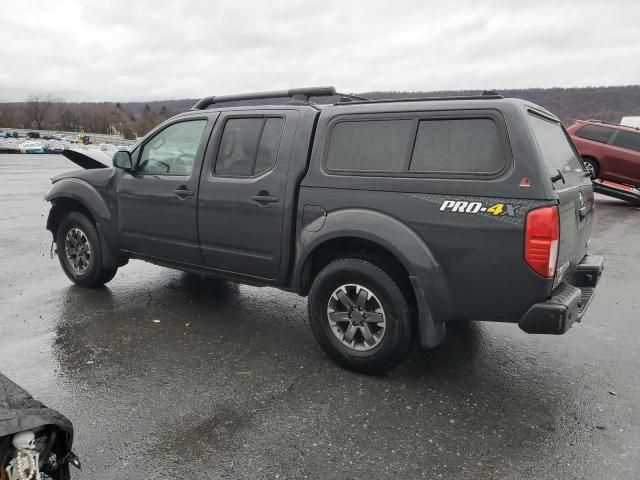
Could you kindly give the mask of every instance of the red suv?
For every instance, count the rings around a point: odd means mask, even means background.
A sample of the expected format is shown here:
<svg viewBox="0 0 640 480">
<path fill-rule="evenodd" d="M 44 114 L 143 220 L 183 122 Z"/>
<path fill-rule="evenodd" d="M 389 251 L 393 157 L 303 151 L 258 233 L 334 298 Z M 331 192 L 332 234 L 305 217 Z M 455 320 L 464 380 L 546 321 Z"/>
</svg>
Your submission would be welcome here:
<svg viewBox="0 0 640 480">
<path fill-rule="evenodd" d="M 580 154 L 587 169 L 592 172 L 595 178 L 631 185 L 635 187 L 640 186 L 640 130 L 637 128 L 595 120 L 578 120 L 567 129 Z"/>
</svg>

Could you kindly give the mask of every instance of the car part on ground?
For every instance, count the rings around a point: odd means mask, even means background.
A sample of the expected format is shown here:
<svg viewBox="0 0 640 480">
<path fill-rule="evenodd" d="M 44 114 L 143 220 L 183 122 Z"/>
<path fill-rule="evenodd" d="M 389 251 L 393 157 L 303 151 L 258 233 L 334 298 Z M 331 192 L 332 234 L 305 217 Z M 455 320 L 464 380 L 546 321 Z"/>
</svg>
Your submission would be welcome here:
<svg viewBox="0 0 640 480">
<path fill-rule="evenodd" d="M 33 399 L 29 393 L 4 376 L 0 374 L 0 480 L 19 480 L 30 478 L 65 480 L 70 479 L 69 464 L 80 467 L 80 463 L 76 455 L 71 451 L 73 440 L 73 427 L 70 421 L 60 413 Z"/>
</svg>

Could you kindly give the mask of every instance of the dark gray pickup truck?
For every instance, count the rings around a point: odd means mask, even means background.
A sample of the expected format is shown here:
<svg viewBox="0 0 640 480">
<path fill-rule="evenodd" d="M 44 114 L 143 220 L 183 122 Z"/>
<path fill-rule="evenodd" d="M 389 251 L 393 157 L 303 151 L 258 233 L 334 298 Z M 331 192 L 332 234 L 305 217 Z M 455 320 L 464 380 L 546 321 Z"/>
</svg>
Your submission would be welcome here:
<svg viewBox="0 0 640 480">
<path fill-rule="evenodd" d="M 202 99 L 190 110 L 162 123 L 129 151 L 115 153 L 112 168 L 94 168 L 57 176 L 45 198 L 53 204 L 46 227 L 53 233 L 61 266 L 73 283 L 87 287 L 103 286 L 131 258 L 248 284 L 281 288 L 309 297 L 309 315 L 313 331 L 323 350 L 339 364 L 366 373 L 382 373 L 402 362 L 416 338 L 423 347 L 435 347 L 444 340 L 447 322 L 470 320 L 516 322 L 527 333 L 562 334 L 585 314 L 603 268 L 602 257 L 586 255 L 593 221 L 594 198 L 591 180 L 558 118 L 530 102 L 493 95 L 378 101 L 347 97 L 328 105 L 315 105 L 308 97 L 335 96 L 332 86 Z M 262 101 L 263 105 L 219 107 L 226 102 L 243 100 Z M 288 103 L 274 105 L 274 98 L 291 97 Z"/>
</svg>

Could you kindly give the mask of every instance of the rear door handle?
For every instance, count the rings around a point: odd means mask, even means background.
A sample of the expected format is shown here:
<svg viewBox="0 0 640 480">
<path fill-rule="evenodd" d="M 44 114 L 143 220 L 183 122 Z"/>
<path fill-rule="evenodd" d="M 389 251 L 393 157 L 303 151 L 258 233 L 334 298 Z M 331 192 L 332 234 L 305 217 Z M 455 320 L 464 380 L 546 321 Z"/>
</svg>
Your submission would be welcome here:
<svg viewBox="0 0 640 480">
<path fill-rule="evenodd" d="M 587 207 L 585 206 L 583 207 L 581 207 L 578 211 L 579 217 L 581 221 L 585 219 L 587 214 Z"/>
<path fill-rule="evenodd" d="M 260 204 L 261 204 L 265 205 L 269 203 L 274 203 L 278 201 L 278 197 L 273 196 L 269 195 L 269 193 L 265 191 L 260 191 L 258 194 L 253 196 L 253 200 Z"/>
<path fill-rule="evenodd" d="M 174 190 L 174 192 L 179 198 L 184 199 L 185 199 L 190 196 L 194 195 L 195 191 L 190 190 L 189 191 L 185 185 L 181 185 L 180 187 Z"/>
</svg>

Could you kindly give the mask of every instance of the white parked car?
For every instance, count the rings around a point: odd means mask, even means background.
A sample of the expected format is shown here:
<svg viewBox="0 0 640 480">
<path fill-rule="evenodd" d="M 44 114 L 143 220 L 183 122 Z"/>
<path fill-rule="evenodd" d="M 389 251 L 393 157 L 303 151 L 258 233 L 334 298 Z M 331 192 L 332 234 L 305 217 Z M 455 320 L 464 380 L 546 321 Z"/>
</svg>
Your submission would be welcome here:
<svg viewBox="0 0 640 480">
<path fill-rule="evenodd" d="M 36 154 L 45 153 L 45 149 L 43 145 L 39 143 L 35 142 L 26 142 L 19 145 L 18 150 L 22 153 Z"/>
</svg>

